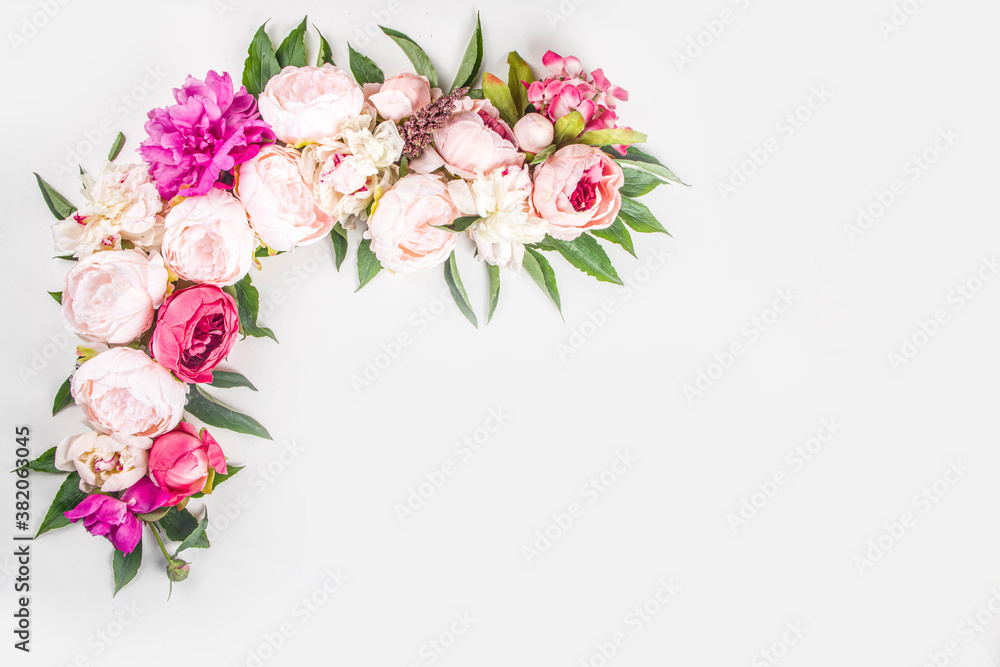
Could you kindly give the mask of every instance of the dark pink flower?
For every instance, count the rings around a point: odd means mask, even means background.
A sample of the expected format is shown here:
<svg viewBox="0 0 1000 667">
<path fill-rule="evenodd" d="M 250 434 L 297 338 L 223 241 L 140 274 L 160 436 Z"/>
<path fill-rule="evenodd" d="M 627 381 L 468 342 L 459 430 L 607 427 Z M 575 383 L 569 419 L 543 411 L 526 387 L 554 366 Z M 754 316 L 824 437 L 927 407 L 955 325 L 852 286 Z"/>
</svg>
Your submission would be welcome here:
<svg viewBox="0 0 1000 667">
<path fill-rule="evenodd" d="M 149 168 L 161 196 L 169 200 L 179 193 L 189 196 L 206 194 L 216 183 L 221 174 L 257 155 L 260 145 L 275 142 L 275 134 L 259 116 L 256 101 L 242 86 L 235 93 L 230 74 L 209 71 L 204 81 L 189 76 L 182 87 L 173 91 L 176 105 L 155 109 L 149 112 L 145 129 L 150 137 L 140 145 L 139 151 Z"/>
<path fill-rule="evenodd" d="M 164 504 L 173 506 L 177 504 L 187 497 L 203 490 L 209 478 L 209 467 L 219 474 L 226 474 L 227 466 L 223 451 L 217 442 L 205 428 L 199 433 L 190 423 L 182 422 L 174 430 L 155 439 L 149 454 L 148 468 L 150 477 L 157 486 L 169 494 L 169 500 Z"/>
<path fill-rule="evenodd" d="M 106 537 L 117 550 L 127 554 L 132 552 L 141 539 L 142 531 L 142 522 L 134 515 L 148 513 L 165 506 L 171 495 L 157 487 L 146 476 L 133 485 L 122 493 L 120 499 L 109 495 L 95 494 L 89 495 L 72 510 L 65 512 L 65 517 L 74 523 L 82 519 L 84 527 L 93 535 Z"/>
<path fill-rule="evenodd" d="M 150 351 L 159 364 L 172 371 L 183 381 L 199 383 L 211 382 L 213 378 L 212 371 L 229 353 L 233 346 L 239 330 L 239 320 L 236 302 L 231 296 L 215 285 L 197 285 L 176 292 L 166 299 L 157 314 L 156 325 L 150 344 Z"/>
</svg>

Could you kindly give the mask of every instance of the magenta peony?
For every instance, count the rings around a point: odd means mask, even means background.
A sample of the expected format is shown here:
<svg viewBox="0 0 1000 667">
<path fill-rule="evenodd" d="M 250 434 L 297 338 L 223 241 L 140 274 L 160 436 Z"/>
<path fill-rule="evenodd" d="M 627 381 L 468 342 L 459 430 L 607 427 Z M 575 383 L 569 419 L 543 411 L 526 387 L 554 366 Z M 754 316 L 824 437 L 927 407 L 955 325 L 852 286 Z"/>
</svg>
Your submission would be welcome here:
<svg viewBox="0 0 1000 667">
<path fill-rule="evenodd" d="M 141 540 L 142 532 L 142 522 L 134 515 L 148 513 L 165 506 L 170 494 L 158 488 L 148 478 L 144 477 L 122 493 L 120 499 L 108 495 L 92 494 L 83 499 L 75 508 L 64 513 L 67 519 L 75 523 L 82 519 L 86 530 L 94 535 L 107 537 L 116 549 L 127 554 L 132 552 Z"/>
<path fill-rule="evenodd" d="M 140 145 L 139 151 L 147 165 L 161 195 L 168 200 L 180 193 L 186 196 L 205 195 L 215 184 L 222 173 L 256 156 L 261 145 L 274 142 L 276 136 L 270 127 L 260 119 L 255 100 L 242 86 L 234 93 L 233 83 L 228 73 L 219 74 L 210 70 L 204 82 L 189 76 L 182 87 L 173 91 L 177 105 L 150 110 L 145 128 L 150 137 Z"/>
</svg>

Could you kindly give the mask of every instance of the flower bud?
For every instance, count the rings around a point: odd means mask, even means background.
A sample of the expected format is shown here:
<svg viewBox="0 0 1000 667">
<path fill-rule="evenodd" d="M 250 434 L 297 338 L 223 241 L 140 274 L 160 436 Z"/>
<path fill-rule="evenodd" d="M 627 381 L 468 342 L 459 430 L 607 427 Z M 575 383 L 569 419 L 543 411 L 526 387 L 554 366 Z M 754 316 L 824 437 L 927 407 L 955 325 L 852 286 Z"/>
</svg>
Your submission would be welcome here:
<svg viewBox="0 0 1000 667">
<path fill-rule="evenodd" d="M 187 562 L 177 558 L 168 560 L 166 571 L 171 582 L 179 582 L 183 581 L 189 576 L 190 570 L 190 564 Z"/>
<path fill-rule="evenodd" d="M 529 113 L 519 120 L 512 130 L 521 150 L 530 153 L 537 153 L 552 144 L 554 137 L 554 128 L 552 123 L 539 113 Z"/>
</svg>

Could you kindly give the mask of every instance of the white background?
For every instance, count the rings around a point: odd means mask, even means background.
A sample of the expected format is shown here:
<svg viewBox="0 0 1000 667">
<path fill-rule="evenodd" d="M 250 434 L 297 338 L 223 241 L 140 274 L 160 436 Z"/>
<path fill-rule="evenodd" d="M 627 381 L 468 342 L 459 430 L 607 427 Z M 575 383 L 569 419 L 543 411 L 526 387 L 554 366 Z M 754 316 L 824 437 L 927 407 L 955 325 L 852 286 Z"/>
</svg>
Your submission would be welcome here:
<svg viewBox="0 0 1000 667">
<path fill-rule="evenodd" d="M 269 307 L 262 319 L 282 341 L 242 341 L 228 360 L 261 390 L 229 390 L 224 398 L 267 424 L 275 442 L 216 432 L 231 459 L 249 466 L 209 499 L 214 547 L 189 553 L 193 572 L 168 601 L 162 558 L 150 540 L 138 579 L 112 600 L 111 546 L 75 527 L 48 534 L 32 546 L 33 654 L 12 650 L 13 577 L 8 546 L 2 546 L 3 664 L 172 665 L 183 659 L 222 665 L 768 665 L 762 650 L 774 651 L 782 665 L 923 665 L 955 643 L 936 664 L 1000 665 L 999 623 L 987 605 L 1000 585 L 996 512 L 1000 494 L 996 420 L 1000 282 L 976 276 L 1000 247 L 996 210 L 1000 6 L 984 0 L 909 2 L 899 29 L 885 36 L 878 23 L 893 17 L 893 1 L 821 3 L 786 0 L 609 3 L 538 0 L 481 4 L 488 71 L 506 77 L 505 53 L 514 48 L 538 67 L 545 49 L 578 56 L 632 93 L 622 119 L 651 136 L 647 148 L 695 187 L 663 187 L 644 199 L 674 235 L 636 237 L 637 261 L 616 247 L 609 251 L 631 292 L 596 282 L 554 257 L 566 323 L 526 275 L 506 275 L 494 323 L 475 331 L 445 296 L 441 270 L 415 276 L 382 275 L 356 295 L 353 257 L 336 273 L 326 243 L 269 260 L 255 278 Z M 7 1 L 3 11 L 2 276 L 3 470 L 13 467 L 14 425 L 29 425 L 36 454 L 80 428 L 75 408 L 49 418 L 52 397 L 73 366 L 74 343 L 65 343 L 57 307 L 44 292 L 59 289 L 68 264 L 51 259 L 50 220 L 30 173 L 36 171 L 78 202 L 74 150 L 95 170 L 119 128 L 127 134 L 126 156 L 141 142 L 146 109 L 170 102 L 170 88 L 213 67 L 240 78 L 249 38 L 266 18 L 277 42 L 308 12 L 345 65 L 347 39 L 391 74 L 410 66 L 391 40 L 354 33 L 386 23 L 419 41 L 449 84 L 474 24 L 475 7 L 443 2 L 65 2 L 43 22 L 41 1 Z M 405 524 L 394 508 L 449 459 L 458 469 Z M 575 501 L 584 512 L 530 565 L 521 550 Z M 466 462 L 452 447 L 484 426 L 491 410 L 502 410 L 506 423 Z M 842 426 L 800 470 L 785 457 L 815 436 L 825 418 Z M 636 459 L 593 503 L 583 486 L 611 465 L 619 451 Z M 898 179 L 896 199 L 853 240 L 845 230 Z M 485 271 L 466 254 L 460 268 L 484 320 Z M 945 320 L 901 366 L 890 361 L 938 310 Z M 33 474 L 35 526 L 55 491 L 57 479 Z M 475 620 L 442 655 L 430 648 L 463 612 Z M 914 498 L 945 476 L 952 462 L 968 469 L 931 502 Z M 13 480 L 3 478 L 2 540 L 13 534 Z M 701 371 L 718 378 L 692 401 L 684 393 Z M 744 526 L 730 526 L 745 498 L 761 506 Z M 775 318 L 769 309 L 781 290 L 793 294 L 793 305 Z M 667 604 L 652 601 L 663 579 L 681 588 Z M 789 476 L 771 498 L 753 494 L 782 471 Z M 656 611 L 637 633 L 631 610 L 646 603 Z M 370 387 L 352 386 L 369 363 L 382 365 Z M 349 580 L 328 596 L 323 583 L 338 568 Z M 880 538 L 885 554 L 869 567 L 858 563 Z M 884 532 L 908 512 L 914 518 L 897 539 Z M 735 172 L 751 173 L 734 193 L 719 192 Z M 609 661 L 600 653 L 619 631 L 626 640 Z M 745 350 L 729 364 L 725 353 L 735 341 Z M 771 323 L 753 340 L 754 317 Z M 914 173 L 915 155 L 935 161 Z M 420 309 L 441 313 L 427 325 Z M 306 614 L 302 599 L 323 601 Z"/>
</svg>

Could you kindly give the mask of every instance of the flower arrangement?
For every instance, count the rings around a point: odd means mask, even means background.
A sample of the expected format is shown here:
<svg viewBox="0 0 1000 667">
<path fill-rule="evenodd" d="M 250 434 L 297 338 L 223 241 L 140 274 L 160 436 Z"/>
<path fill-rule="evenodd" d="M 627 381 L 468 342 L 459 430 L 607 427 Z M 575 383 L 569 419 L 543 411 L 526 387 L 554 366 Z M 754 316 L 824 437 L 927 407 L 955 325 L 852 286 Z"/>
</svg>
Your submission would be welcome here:
<svg viewBox="0 0 1000 667">
<path fill-rule="evenodd" d="M 479 21 L 448 92 L 426 53 L 408 36 L 384 27 L 382 31 L 404 50 L 415 70 L 386 78 L 372 60 L 349 47 L 349 72 L 337 66 L 321 33 L 315 66 L 306 64 L 306 19 L 275 48 L 262 25 L 251 42 L 240 87 L 225 73 L 209 72 L 203 80 L 190 77 L 174 93 L 175 104 L 150 111 L 138 163 L 117 162 L 125 138 L 119 132 L 105 165 L 94 176 L 81 172 L 83 201 L 78 209 L 36 174 L 45 202 L 58 220 L 52 229 L 59 258 L 73 262 L 62 291 L 49 293 L 60 303 L 64 325 L 81 339 L 76 370 L 57 392 L 52 414 L 76 404 L 89 426 L 15 471 L 67 474 L 36 534 L 75 523 L 112 542 L 114 593 L 134 578 L 142 561 L 142 533 L 148 527 L 162 551 L 171 585 L 188 577 L 190 565 L 179 556 L 189 548 L 208 548 L 206 509 L 198 519 L 187 507 L 241 470 L 230 462 L 209 427 L 269 438 L 263 425 L 219 400 L 205 388 L 255 388 L 244 375 L 218 368 L 241 336 L 277 338 L 258 322 L 258 295 L 250 275 L 267 257 L 331 238 L 338 271 L 355 237 L 359 290 L 384 270 L 405 274 L 443 266 L 445 280 L 461 312 L 475 326 L 479 321 L 457 270 L 458 237 L 468 235 L 489 276 L 488 323 L 498 304 L 501 271 L 526 272 L 560 310 L 561 300 L 549 256 L 558 256 L 600 281 L 622 283 L 598 238 L 635 254 L 631 233 L 667 232 L 637 199 L 660 185 L 682 182 L 656 159 L 634 147 L 647 136 L 619 124 L 618 105 L 629 97 L 599 69 L 587 72 L 579 59 L 547 52 L 541 61 L 547 71 L 543 79 L 515 52 L 509 53 L 507 82 L 482 70 L 483 42 Z"/>
</svg>

